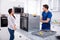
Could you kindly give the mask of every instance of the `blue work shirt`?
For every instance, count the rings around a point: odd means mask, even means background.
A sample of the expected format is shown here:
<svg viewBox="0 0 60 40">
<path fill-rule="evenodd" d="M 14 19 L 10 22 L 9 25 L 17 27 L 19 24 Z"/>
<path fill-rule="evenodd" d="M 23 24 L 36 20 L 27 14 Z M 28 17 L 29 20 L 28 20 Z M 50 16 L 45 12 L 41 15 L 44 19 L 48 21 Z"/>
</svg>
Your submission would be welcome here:
<svg viewBox="0 0 60 40">
<path fill-rule="evenodd" d="M 42 12 L 42 20 L 47 20 L 47 18 L 50 18 L 50 21 L 47 23 L 42 23 L 42 30 L 50 30 L 50 26 L 52 25 L 50 25 L 52 14 L 49 10 L 48 12 Z"/>
</svg>

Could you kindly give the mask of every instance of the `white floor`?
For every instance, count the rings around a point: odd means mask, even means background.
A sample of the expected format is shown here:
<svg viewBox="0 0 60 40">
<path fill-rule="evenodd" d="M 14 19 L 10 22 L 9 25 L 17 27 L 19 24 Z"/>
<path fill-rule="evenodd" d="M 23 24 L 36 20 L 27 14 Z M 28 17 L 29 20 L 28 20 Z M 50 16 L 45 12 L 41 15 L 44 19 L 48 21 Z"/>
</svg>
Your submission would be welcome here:
<svg viewBox="0 0 60 40">
<path fill-rule="evenodd" d="M 9 40 L 9 35 L 8 28 L 1 28 L 0 33 L 0 40 Z"/>
<path fill-rule="evenodd" d="M 6 26 L 5 28 L 1 28 L 0 33 L 0 40 L 9 40 L 10 34 L 9 36 L 8 28 Z M 56 31 L 59 33 L 56 34 L 60 34 L 60 31 Z M 20 38 L 16 37 L 17 39 L 14 40 L 20 40 L 18 39 Z M 18 36 L 18 34 L 17 33 L 14 35 Z M 60 29 L 60 28 L 56 28 L 59 29 Z M 22 39 L 24 40 L 24 38 Z"/>
<path fill-rule="evenodd" d="M 9 40 L 10 34 L 9 36 L 8 28 L 6 26 L 5 28 L 1 28 L 0 33 L 0 40 Z M 27 37 L 23 37 L 20 39 L 18 34 L 16 32 L 15 35 L 15 39 L 13 40 L 26 40 Z M 21 34 L 20 33 L 20 35 L 21 35 Z"/>
</svg>

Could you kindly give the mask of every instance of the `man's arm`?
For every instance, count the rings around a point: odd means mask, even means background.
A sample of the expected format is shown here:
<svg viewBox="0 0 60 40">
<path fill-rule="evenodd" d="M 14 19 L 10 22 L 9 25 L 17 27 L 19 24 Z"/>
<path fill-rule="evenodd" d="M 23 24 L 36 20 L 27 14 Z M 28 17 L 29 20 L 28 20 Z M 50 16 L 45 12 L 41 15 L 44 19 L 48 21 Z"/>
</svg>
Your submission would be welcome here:
<svg viewBox="0 0 60 40">
<path fill-rule="evenodd" d="M 47 23 L 52 19 L 48 18 L 46 19 L 48 20 L 41 20 L 39 21 L 43 23 Z"/>
<path fill-rule="evenodd" d="M 52 15 L 51 12 L 47 18 L 47 20 L 42 20 L 42 17 L 40 17 L 40 22 L 44 23 L 48 23 L 51 19 Z"/>
</svg>

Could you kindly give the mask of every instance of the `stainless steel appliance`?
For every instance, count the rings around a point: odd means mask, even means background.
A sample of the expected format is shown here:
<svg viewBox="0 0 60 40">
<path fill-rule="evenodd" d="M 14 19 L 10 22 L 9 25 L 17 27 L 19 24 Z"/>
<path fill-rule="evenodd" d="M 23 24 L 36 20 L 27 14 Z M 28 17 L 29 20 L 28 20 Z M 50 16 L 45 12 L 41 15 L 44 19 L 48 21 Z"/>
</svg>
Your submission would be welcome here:
<svg viewBox="0 0 60 40">
<path fill-rule="evenodd" d="M 29 32 L 30 31 L 38 31 L 40 28 L 40 16 L 34 16 L 31 14 L 22 14 L 20 17 L 20 28 L 24 30 Z"/>
</svg>

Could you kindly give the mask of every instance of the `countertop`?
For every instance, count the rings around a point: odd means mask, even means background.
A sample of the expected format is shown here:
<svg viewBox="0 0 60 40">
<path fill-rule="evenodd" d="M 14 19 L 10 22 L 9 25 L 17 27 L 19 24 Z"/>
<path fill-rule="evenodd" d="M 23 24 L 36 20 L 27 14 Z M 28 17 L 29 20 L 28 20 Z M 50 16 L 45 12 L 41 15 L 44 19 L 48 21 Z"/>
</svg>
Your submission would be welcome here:
<svg viewBox="0 0 60 40">
<path fill-rule="evenodd" d="M 57 36 L 57 34 L 44 38 L 37 36 L 30 34 L 33 32 L 27 32 L 23 30 L 19 29 L 15 31 L 31 39 L 32 40 L 57 40 L 55 36 Z"/>
</svg>

